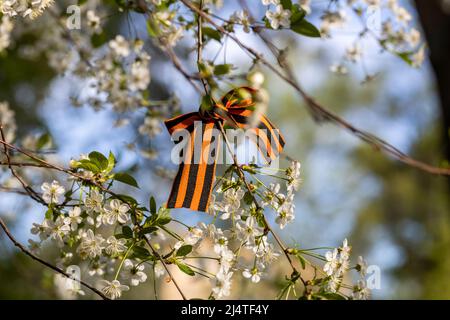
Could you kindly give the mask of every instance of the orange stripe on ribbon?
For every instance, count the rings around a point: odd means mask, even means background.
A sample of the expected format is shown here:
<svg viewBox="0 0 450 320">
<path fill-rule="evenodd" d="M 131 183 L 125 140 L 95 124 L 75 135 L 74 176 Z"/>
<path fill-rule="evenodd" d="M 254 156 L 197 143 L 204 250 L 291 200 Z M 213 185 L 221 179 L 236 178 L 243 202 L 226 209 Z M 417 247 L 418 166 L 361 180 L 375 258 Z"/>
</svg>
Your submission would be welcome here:
<svg viewBox="0 0 450 320">
<path fill-rule="evenodd" d="M 187 208 L 197 211 L 207 212 L 215 176 L 216 165 L 221 139 L 220 135 L 214 137 L 213 132 L 219 132 L 218 125 L 231 120 L 233 127 L 247 128 L 252 130 L 253 141 L 257 143 L 259 151 L 268 162 L 274 159 L 283 151 L 284 139 L 275 126 L 263 115 L 259 116 L 260 124 L 257 128 L 249 128 L 250 119 L 254 113 L 250 107 L 254 106 L 254 99 L 241 96 L 242 90 L 253 96 L 257 90 L 247 87 L 240 87 L 232 90 L 225 95 L 218 104 L 214 106 L 213 111 L 205 115 L 199 112 L 194 112 L 178 116 L 165 121 L 166 127 L 171 135 L 178 130 L 187 130 L 188 134 L 185 138 L 190 138 L 188 145 L 184 149 L 183 160 L 178 169 L 167 204 L 167 208 Z M 201 145 L 198 151 L 196 145 Z M 201 142 L 196 144 L 196 139 Z M 203 124 L 197 127 L 197 123 Z"/>
</svg>

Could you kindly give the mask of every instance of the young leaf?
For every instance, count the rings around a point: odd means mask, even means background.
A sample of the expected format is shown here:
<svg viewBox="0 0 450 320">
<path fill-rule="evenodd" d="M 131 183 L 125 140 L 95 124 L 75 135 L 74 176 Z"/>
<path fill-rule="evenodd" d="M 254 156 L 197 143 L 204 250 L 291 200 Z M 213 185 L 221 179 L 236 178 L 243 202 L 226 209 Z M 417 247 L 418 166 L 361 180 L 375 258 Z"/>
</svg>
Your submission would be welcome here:
<svg viewBox="0 0 450 320">
<path fill-rule="evenodd" d="M 137 246 L 133 247 L 133 252 L 135 256 L 141 259 L 146 259 L 152 255 L 150 253 L 146 248 L 142 247 Z"/>
<path fill-rule="evenodd" d="M 94 163 L 102 170 L 103 170 L 107 169 L 109 162 L 108 164 L 108 159 L 102 154 L 100 152 L 94 151 L 90 153 L 89 154 L 89 159 Z"/>
<path fill-rule="evenodd" d="M 180 270 L 190 276 L 195 276 L 195 272 L 188 266 L 184 264 L 177 262 L 177 265 Z"/>
<path fill-rule="evenodd" d="M 150 199 L 150 211 L 152 215 L 156 214 L 157 211 L 156 204 L 154 197 L 152 196 Z"/>
<path fill-rule="evenodd" d="M 232 65 L 233 64 L 218 64 L 220 65 L 215 65 L 214 70 L 214 74 L 217 76 L 225 75 L 229 73 L 231 71 Z"/>
<path fill-rule="evenodd" d="M 181 246 L 177 251 L 176 256 L 185 256 L 189 254 L 192 250 L 192 246 L 190 245 L 183 245 L 185 246 Z"/>
<path fill-rule="evenodd" d="M 82 159 L 78 161 L 80 162 L 79 163 L 78 167 L 92 172 L 94 173 L 98 173 L 102 170 L 98 167 L 98 165 L 91 161 L 87 159 Z"/>
<path fill-rule="evenodd" d="M 38 140 L 36 146 L 37 149 L 39 150 L 47 146 L 50 146 L 52 141 L 50 134 L 46 133 L 42 135 L 41 135 Z"/>
<path fill-rule="evenodd" d="M 113 178 L 114 180 L 119 181 L 126 184 L 130 185 L 134 187 L 139 188 L 137 181 L 130 175 L 126 173 L 116 173 Z"/>
<path fill-rule="evenodd" d="M 116 164 L 116 160 L 114 155 L 110 150 L 108 158 L 108 165 L 105 171 L 108 173 L 112 171 L 114 168 Z"/>
<path fill-rule="evenodd" d="M 102 32 L 100 33 L 94 33 L 91 37 L 91 43 L 94 48 L 98 48 L 102 46 L 102 45 L 106 43 L 107 39 L 106 33 Z"/>
<path fill-rule="evenodd" d="M 140 234 L 143 235 L 147 234 L 152 233 L 158 230 L 158 228 L 156 227 L 145 227 L 141 229 Z"/>
<path fill-rule="evenodd" d="M 133 238 L 133 233 L 132 229 L 128 226 L 124 226 L 123 228 L 122 226 L 122 231 L 123 235 L 127 238 Z"/>
<path fill-rule="evenodd" d="M 292 7 L 292 1 L 290 0 L 281 0 L 280 2 L 283 8 L 283 9 L 287 10 L 290 10 Z"/>
<path fill-rule="evenodd" d="M 218 31 L 212 28 L 208 27 L 203 27 L 202 29 L 202 33 L 205 38 L 208 39 L 213 39 L 219 42 L 221 42 L 221 33 Z"/>
<path fill-rule="evenodd" d="M 157 37 L 159 33 L 158 27 L 154 20 L 152 19 L 148 19 L 147 22 L 147 31 L 149 36 L 152 37 Z"/>
<path fill-rule="evenodd" d="M 52 208 L 48 208 L 48 209 L 45 214 L 45 218 L 48 220 L 52 220 L 53 218 L 53 210 Z"/>
<path fill-rule="evenodd" d="M 298 254 L 297 257 L 299 260 L 303 270 L 305 269 L 306 265 L 306 261 L 304 257 L 300 254 Z"/>
<path fill-rule="evenodd" d="M 308 37 L 321 37 L 320 31 L 312 24 L 306 20 L 305 19 L 301 19 L 293 24 L 291 24 L 291 29 L 295 32 Z"/>
</svg>

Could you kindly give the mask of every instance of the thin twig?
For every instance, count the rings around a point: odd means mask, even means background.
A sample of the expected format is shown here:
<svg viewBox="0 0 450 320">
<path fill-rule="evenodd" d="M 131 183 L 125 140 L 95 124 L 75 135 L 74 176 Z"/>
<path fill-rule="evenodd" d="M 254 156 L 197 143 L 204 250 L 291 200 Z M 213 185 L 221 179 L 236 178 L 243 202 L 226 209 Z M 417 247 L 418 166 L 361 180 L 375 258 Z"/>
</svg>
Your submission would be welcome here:
<svg viewBox="0 0 450 320">
<path fill-rule="evenodd" d="M 16 171 L 11 164 L 11 158 L 9 153 L 9 149 L 4 145 L 3 144 L 4 153 L 6 157 L 9 169 L 10 169 L 11 173 L 19 182 L 22 186 L 24 190 L 28 193 L 31 198 L 42 204 L 46 205 L 45 201 L 42 198 L 37 192 L 28 185 L 25 181 Z M 0 136 L 3 142 L 5 140 L 5 136 L 2 123 L 0 123 Z"/>
<path fill-rule="evenodd" d="M 119 199 L 120 199 L 131 207 L 133 206 L 125 199 L 124 199 L 112 191 L 106 188 L 102 185 L 90 179 L 76 173 L 70 170 L 50 163 L 44 160 L 37 157 L 29 152 L 25 151 L 18 147 L 8 143 L 2 139 L 0 143 L 7 147 L 25 155 L 34 160 L 40 163 L 44 164 L 48 166 L 48 168 L 63 172 L 76 178 L 91 184 L 97 187 L 101 190 Z M 146 237 L 144 235 L 144 239 L 149 246 L 155 256 L 161 261 L 172 280 L 177 289 L 184 300 L 186 299 L 185 295 L 181 290 L 179 286 L 169 270 L 166 265 L 160 254 L 155 250 Z M 135 225 L 139 230 L 143 230 L 136 220 Z"/>
<path fill-rule="evenodd" d="M 202 15 L 198 13 L 197 22 L 197 64 L 199 69 L 200 79 L 204 88 L 206 94 L 208 94 L 208 89 L 206 81 L 201 75 L 202 71 L 201 72 L 200 67 L 202 64 L 202 56 L 203 42 L 202 21 Z M 200 0 L 199 4 L 199 8 L 200 12 L 202 12 L 203 6 L 203 0 Z"/>
<path fill-rule="evenodd" d="M 72 279 L 71 276 L 61 269 L 49 263 L 35 255 L 24 247 L 21 243 L 16 240 L 2 219 L 0 217 L 0 226 L 11 241 L 11 242 L 23 252 L 34 260 L 57 272 L 70 279 Z M 83 285 L 98 295 L 105 300 L 111 300 L 106 296 L 102 292 L 85 282 L 81 280 L 77 280 Z"/>
<path fill-rule="evenodd" d="M 170 59 L 175 68 L 179 71 L 179 73 L 183 75 L 184 77 L 198 93 L 201 93 L 202 91 L 200 87 L 193 81 L 199 79 L 188 73 L 183 67 L 179 59 L 171 47 L 167 46 L 166 46 L 164 51 Z"/>
<path fill-rule="evenodd" d="M 412 158 L 408 156 L 389 143 L 368 132 L 357 128 L 342 118 L 327 109 L 306 93 L 306 92 L 300 85 L 296 79 L 291 69 L 286 62 L 279 59 L 278 64 L 285 70 L 286 74 L 284 74 L 268 61 L 262 54 L 240 41 L 234 33 L 227 30 L 215 22 L 209 14 L 199 9 L 191 2 L 187 0 L 179 0 L 192 11 L 200 16 L 217 30 L 223 34 L 229 36 L 237 45 L 250 54 L 273 72 L 297 91 L 305 101 L 315 120 L 324 122 L 325 121 L 330 122 L 348 131 L 363 141 L 371 145 L 376 149 L 381 150 L 385 153 L 392 156 L 401 162 L 415 168 L 432 174 L 439 175 L 450 176 L 450 168 L 445 168 L 435 167 Z"/>
</svg>

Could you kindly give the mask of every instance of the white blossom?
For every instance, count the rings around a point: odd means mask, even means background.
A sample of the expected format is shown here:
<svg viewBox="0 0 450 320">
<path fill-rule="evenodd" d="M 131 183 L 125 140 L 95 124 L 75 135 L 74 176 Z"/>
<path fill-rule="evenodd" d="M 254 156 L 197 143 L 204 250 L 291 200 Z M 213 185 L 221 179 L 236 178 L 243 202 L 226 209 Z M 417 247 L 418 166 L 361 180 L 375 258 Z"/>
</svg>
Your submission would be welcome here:
<svg viewBox="0 0 450 320">
<path fill-rule="evenodd" d="M 358 300 L 367 300 L 370 296 L 370 290 L 367 286 L 367 284 L 365 280 L 359 280 L 356 286 L 354 287 L 352 295 L 353 299 Z"/>
<path fill-rule="evenodd" d="M 111 236 L 106 240 L 107 244 L 105 250 L 106 253 L 111 256 L 115 256 L 120 254 L 126 251 L 127 248 L 125 244 L 126 244 L 126 240 L 124 239 L 118 239 L 113 236 Z"/>
<path fill-rule="evenodd" d="M 252 216 L 248 217 L 247 217 L 246 221 L 240 221 L 236 224 L 236 228 L 238 233 L 238 239 L 242 241 L 248 245 L 250 245 L 254 244 L 255 238 L 255 237 L 260 236 L 263 234 L 263 230 L 258 225 L 256 219 Z"/>
<path fill-rule="evenodd" d="M 162 131 L 160 120 L 154 117 L 153 117 L 147 116 L 149 117 L 145 117 L 144 122 L 139 128 L 138 130 L 141 135 L 147 135 L 152 138 L 153 138 L 161 133 Z"/>
<path fill-rule="evenodd" d="M 258 283 L 261 279 L 262 272 L 255 267 L 256 268 L 248 269 L 244 269 L 243 273 L 244 278 L 250 279 L 253 283 Z"/>
<path fill-rule="evenodd" d="M 130 53 L 130 47 L 128 41 L 121 35 L 117 35 L 114 40 L 109 41 L 109 46 L 117 56 L 123 57 L 127 57 Z"/>
<path fill-rule="evenodd" d="M 269 21 L 272 28 L 275 29 L 279 29 L 280 26 L 287 28 L 291 27 L 290 26 L 290 22 L 291 12 L 290 10 L 284 10 L 282 5 L 277 5 L 275 9 L 275 11 L 268 11 L 266 12 L 266 16 Z"/>
<path fill-rule="evenodd" d="M 117 199 L 110 199 L 105 209 L 105 217 L 106 223 L 112 225 L 118 222 L 123 224 L 128 222 L 130 218 L 129 213 L 128 214 L 130 207 L 126 204 Z"/>
<path fill-rule="evenodd" d="M 93 259 L 96 257 L 101 255 L 104 248 L 104 244 L 105 240 L 101 235 L 95 235 L 92 230 L 88 230 L 82 239 L 80 244 L 77 249 L 77 251 L 81 258 L 84 259 L 88 258 Z"/>
<path fill-rule="evenodd" d="M 125 285 L 122 285 L 118 280 L 114 280 L 110 282 L 106 280 L 102 280 L 101 283 L 102 286 L 101 291 L 108 297 L 113 300 L 121 297 L 123 291 L 128 291 L 129 287 Z"/>
<path fill-rule="evenodd" d="M 88 214 L 97 213 L 101 212 L 102 211 L 103 201 L 104 197 L 103 196 L 99 191 L 94 189 L 95 190 L 91 190 L 90 195 L 85 198 L 84 203 L 85 207 Z"/>
<path fill-rule="evenodd" d="M 231 292 L 232 279 L 233 273 L 231 272 L 226 272 L 222 269 L 220 269 L 213 281 L 214 281 L 214 286 L 212 289 L 213 294 L 216 299 L 220 299 L 229 296 Z"/>
<path fill-rule="evenodd" d="M 68 213 L 70 221 L 71 230 L 74 231 L 78 228 L 78 224 L 79 224 L 82 222 L 81 211 L 80 207 L 73 207 Z"/>
<path fill-rule="evenodd" d="M 92 28 L 94 31 L 98 33 L 101 32 L 101 22 L 100 17 L 96 15 L 95 11 L 91 10 L 89 10 L 86 12 L 86 16 L 88 21 L 88 26 Z"/>
<path fill-rule="evenodd" d="M 41 187 L 43 193 L 42 197 L 46 203 L 51 204 L 59 204 L 62 202 L 65 191 L 64 187 L 60 185 L 58 181 L 54 180 L 50 185 L 48 182 L 43 183 Z"/>
<path fill-rule="evenodd" d="M 141 283 L 145 282 L 147 279 L 147 275 L 142 271 L 146 268 L 145 267 L 143 263 L 137 264 L 135 265 L 130 259 L 126 259 L 123 264 L 123 268 L 121 273 L 121 277 L 130 281 L 130 285 L 133 286 L 137 286 Z"/>
<path fill-rule="evenodd" d="M 338 250 L 339 249 L 333 249 L 335 250 L 326 252 L 325 257 L 326 261 L 327 261 L 324 266 L 323 269 L 326 274 L 330 276 L 335 272 L 337 268 L 339 263 Z"/>
</svg>

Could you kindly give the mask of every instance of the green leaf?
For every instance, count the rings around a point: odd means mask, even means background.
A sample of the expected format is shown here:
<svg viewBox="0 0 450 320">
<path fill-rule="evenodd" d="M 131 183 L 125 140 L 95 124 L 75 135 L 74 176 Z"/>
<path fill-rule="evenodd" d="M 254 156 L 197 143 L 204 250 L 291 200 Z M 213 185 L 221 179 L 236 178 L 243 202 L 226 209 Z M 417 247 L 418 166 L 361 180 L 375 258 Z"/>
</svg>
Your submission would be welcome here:
<svg viewBox="0 0 450 320">
<path fill-rule="evenodd" d="M 179 269 L 183 272 L 190 276 L 195 276 L 195 272 L 188 266 L 184 264 L 178 262 L 176 263 Z"/>
<path fill-rule="evenodd" d="M 91 161 L 87 159 L 80 159 L 79 162 L 78 168 L 81 168 L 90 171 L 94 173 L 99 173 L 101 170 L 96 164 Z"/>
<path fill-rule="evenodd" d="M 116 173 L 113 178 L 114 180 L 130 185 L 134 187 L 139 188 L 137 181 L 130 175 L 126 173 Z"/>
<path fill-rule="evenodd" d="M 320 31 L 312 24 L 306 20 L 302 19 L 293 24 L 291 24 L 291 29 L 295 32 L 308 37 L 321 37 Z"/>
<path fill-rule="evenodd" d="M 159 218 L 158 217 L 157 224 L 161 226 L 162 226 L 167 224 L 171 222 L 171 217 L 164 216 Z"/>
<path fill-rule="evenodd" d="M 91 43 L 94 48 L 98 48 L 105 44 L 107 40 L 106 34 L 103 32 L 99 33 L 94 33 L 91 37 Z"/>
<path fill-rule="evenodd" d="M 114 198 L 116 198 L 132 206 L 136 206 L 138 204 L 137 200 L 130 196 L 121 194 L 117 194 L 119 195 L 115 195 Z"/>
<path fill-rule="evenodd" d="M 51 145 L 52 139 L 50 135 L 51 134 L 45 133 L 40 136 L 37 142 L 36 147 L 39 150 L 47 146 L 49 147 Z"/>
<path fill-rule="evenodd" d="M 220 76 L 228 74 L 231 70 L 233 65 L 231 64 L 219 64 L 214 66 L 214 73 L 216 76 Z"/>
<path fill-rule="evenodd" d="M 157 25 L 153 19 L 148 19 L 146 24 L 147 26 L 147 32 L 150 37 L 157 37 L 159 34 L 158 26 Z"/>
<path fill-rule="evenodd" d="M 283 8 L 283 9 L 287 10 L 290 10 L 292 7 L 292 1 L 290 0 L 281 0 L 280 2 Z"/>
<path fill-rule="evenodd" d="M 123 226 L 122 228 L 122 232 L 125 237 L 128 238 L 133 238 L 133 233 L 132 229 L 128 226 Z"/>
<path fill-rule="evenodd" d="M 396 52 L 396 55 L 399 57 L 409 65 L 411 66 L 413 63 L 413 62 L 410 56 L 411 56 L 412 52 Z"/>
<path fill-rule="evenodd" d="M 210 27 L 203 27 L 202 30 L 203 37 L 206 38 L 205 40 L 209 38 L 209 39 L 213 39 L 219 42 L 221 42 L 221 33 L 215 29 L 214 29 Z"/>
<path fill-rule="evenodd" d="M 300 9 L 295 10 L 295 13 L 293 9 L 293 13 L 290 19 L 291 25 L 291 26 L 297 23 L 298 23 L 305 18 L 306 14 L 306 11 L 300 8 Z"/>
<path fill-rule="evenodd" d="M 135 256 L 142 259 L 146 259 L 151 256 L 150 252 L 145 248 L 144 247 L 136 246 L 134 247 L 133 248 L 133 252 Z"/>
<path fill-rule="evenodd" d="M 99 152 L 95 151 L 94 151 L 90 153 L 89 154 L 89 158 L 91 161 L 91 162 L 96 164 L 102 171 L 107 169 L 109 164 L 108 160 L 104 155 Z"/>
<path fill-rule="evenodd" d="M 152 233 L 158 230 L 158 228 L 156 227 L 144 227 L 140 232 L 141 235 L 145 235 L 146 234 Z"/>
<path fill-rule="evenodd" d="M 200 107 L 201 111 L 211 111 L 213 108 L 212 99 L 210 95 L 204 95 L 202 98 Z"/>
<path fill-rule="evenodd" d="M 114 155 L 110 150 L 108 158 L 108 165 L 105 171 L 108 173 L 112 171 L 114 168 L 116 164 L 116 160 Z"/>
<path fill-rule="evenodd" d="M 48 209 L 45 214 L 45 218 L 48 220 L 52 220 L 53 218 L 53 210 L 52 208 L 48 208 Z"/>
<path fill-rule="evenodd" d="M 246 193 L 245 191 L 244 198 L 243 196 L 244 201 L 247 205 L 251 205 L 253 202 L 253 198 L 252 194 L 248 191 Z"/>
<path fill-rule="evenodd" d="M 156 214 L 157 210 L 156 203 L 154 198 L 153 195 L 150 199 L 150 211 L 152 215 Z"/>
<path fill-rule="evenodd" d="M 306 261 L 304 257 L 300 254 L 298 254 L 297 257 L 299 260 L 303 270 L 305 269 L 306 265 Z"/>
<path fill-rule="evenodd" d="M 191 245 L 183 245 L 185 246 L 181 246 L 177 251 L 176 256 L 185 256 L 189 254 L 192 250 L 193 249 Z"/>
<path fill-rule="evenodd" d="M 170 210 L 163 208 L 164 209 L 159 211 L 161 212 L 158 214 L 157 223 L 158 225 L 162 226 L 167 224 L 172 220 L 170 216 Z"/>
</svg>

